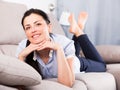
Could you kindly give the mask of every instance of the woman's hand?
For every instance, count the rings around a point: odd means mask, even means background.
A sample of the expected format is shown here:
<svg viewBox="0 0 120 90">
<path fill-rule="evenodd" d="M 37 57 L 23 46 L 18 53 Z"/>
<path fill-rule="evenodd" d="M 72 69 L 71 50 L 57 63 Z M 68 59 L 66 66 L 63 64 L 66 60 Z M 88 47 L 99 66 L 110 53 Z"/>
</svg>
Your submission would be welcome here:
<svg viewBox="0 0 120 90">
<path fill-rule="evenodd" d="M 24 61 L 27 56 L 32 52 L 36 50 L 37 51 L 43 50 L 47 48 L 49 49 L 56 50 L 57 50 L 57 44 L 51 40 L 44 40 L 42 41 L 38 44 L 29 43 L 31 44 L 24 49 L 23 50 L 19 55 L 18 58 L 23 61 Z"/>
<path fill-rule="evenodd" d="M 37 52 L 38 51 L 45 49 L 57 50 L 58 46 L 58 44 L 51 40 L 47 40 L 43 42 L 44 43 L 39 44 L 39 48 L 37 48 Z"/>
<path fill-rule="evenodd" d="M 35 44 L 29 43 L 31 44 L 24 49 L 22 51 L 19 55 L 18 58 L 19 59 L 22 61 L 24 61 L 27 56 L 33 51 L 37 50 L 38 49 L 40 45 L 39 44 Z"/>
</svg>

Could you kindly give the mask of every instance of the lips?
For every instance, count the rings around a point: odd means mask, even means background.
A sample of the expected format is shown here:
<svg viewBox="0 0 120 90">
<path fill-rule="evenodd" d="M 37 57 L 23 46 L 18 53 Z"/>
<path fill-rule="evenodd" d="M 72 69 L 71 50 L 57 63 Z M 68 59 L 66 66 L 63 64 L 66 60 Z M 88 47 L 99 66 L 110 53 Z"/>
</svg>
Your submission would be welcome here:
<svg viewBox="0 0 120 90">
<path fill-rule="evenodd" d="M 32 38 L 35 39 L 39 38 L 40 35 L 36 34 L 37 35 L 33 35 Z"/>
</svg>

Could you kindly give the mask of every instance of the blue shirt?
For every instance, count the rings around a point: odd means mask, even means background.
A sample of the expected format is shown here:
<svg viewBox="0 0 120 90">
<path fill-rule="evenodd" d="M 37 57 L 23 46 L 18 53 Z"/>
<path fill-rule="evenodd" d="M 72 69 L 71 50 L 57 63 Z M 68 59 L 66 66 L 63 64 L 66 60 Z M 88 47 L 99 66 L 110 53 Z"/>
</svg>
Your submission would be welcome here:
<svg viewBox="0 0 120 90">
<path fill-rule="evenodd" d="M 67 37 L 60 35 L 56 34 L 52 34 L 51 37 L 51 39 L 55 42 L 59 43 L 62 47 L 64 51 L 66 58 L 74 57 L 74 64 L 73 62 L 74 66 L 74 69 L 75 73 L 79 73 L 80 71 L 80 63 L 79 59 L 75 56 L 75 52 L 74 41 L 67 38 Z M 41 69 L 42 75 L 43 73 L 44 78 L 56 78 L 58 74 L 58 68 L 56 56 L 56 52 L 53 50 L 51 50 L 49 54 L 50 57 L 48 63 L 46 64 L 44 63 L 36 52 L 34 52 L 34 55 L 33 60 L 37 60 L 39 62 L 39 66 Z M 26 46 L 27 39 L 22 40 L 19 44 L 19 45 L 17 49 L 16 56 L 18 57 L 19 54 Z"/>
</svg>

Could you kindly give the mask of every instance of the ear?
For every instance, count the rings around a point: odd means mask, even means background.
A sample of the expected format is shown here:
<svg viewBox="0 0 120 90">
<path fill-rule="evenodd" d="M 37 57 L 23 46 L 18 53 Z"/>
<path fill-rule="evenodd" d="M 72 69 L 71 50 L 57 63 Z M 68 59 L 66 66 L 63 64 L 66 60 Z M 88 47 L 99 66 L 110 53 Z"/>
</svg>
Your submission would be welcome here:
<svg viewBox="0 0 120 90">
<path fill-rule="evenodd" d="M 48 26 L 49 30 L 48 28 L 49 33 L 52 33 L 52 25 L 51 22 Z"/>
</svg>

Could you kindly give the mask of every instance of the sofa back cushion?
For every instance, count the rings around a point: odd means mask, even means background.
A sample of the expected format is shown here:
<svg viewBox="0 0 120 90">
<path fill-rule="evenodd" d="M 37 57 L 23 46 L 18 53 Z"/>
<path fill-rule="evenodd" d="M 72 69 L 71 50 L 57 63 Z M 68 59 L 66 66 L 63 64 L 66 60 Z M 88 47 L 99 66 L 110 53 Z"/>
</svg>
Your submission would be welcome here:
<svg viewBox="0 0 120 90">
<path fill-rule="evenodd" d="M 15 57 L 16 53 L 16 50 L 18 45 L 0 45 L 0 54 L 2 54 L 10 56 Z"/>
<path fill-rule="evenodd" d="M 110 64 L 116 63 L 120 63 L 120 46 L 118 45 L 97 45 L 96 48 L 99 53 L 105 62 L 105 63 Z M 84 57 L 84 55 L 81 49 L 80 55 L 83 57 Z"/>
<path fill-rule="evenodd" d="M 118 45 L 99 45 L 95 47 L 97 48 L 97 49 L 100 54 L 105 61 L 105 62 L 110 64 L 113 63 L 120 63 L 120 46 Z"/>
<path fill-rule="evenodd" d="M 48 14 L 48 15 L 52 25 L 52 32 L 55 33 L 63 35 L 65 35 L 65 34 L 60 24 L 57 19 L 53 14 L 49 13 Z"/>
<path fill-rule="evenodd" d="M 0 25 L 1 23 L 0 28 L 0 44 L 19 44 L 17 43 L 21 41 L 21 39 L 25 38 L 25 36 L 21 23 L 21 19 L 23 15 L 23 14 L 26 10 L 27 9 L 26 6 L 25 6 L 21 4 L 6 2 L 0 1 Z"/>
</svg>

